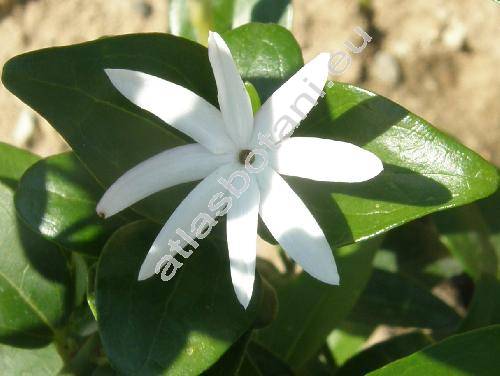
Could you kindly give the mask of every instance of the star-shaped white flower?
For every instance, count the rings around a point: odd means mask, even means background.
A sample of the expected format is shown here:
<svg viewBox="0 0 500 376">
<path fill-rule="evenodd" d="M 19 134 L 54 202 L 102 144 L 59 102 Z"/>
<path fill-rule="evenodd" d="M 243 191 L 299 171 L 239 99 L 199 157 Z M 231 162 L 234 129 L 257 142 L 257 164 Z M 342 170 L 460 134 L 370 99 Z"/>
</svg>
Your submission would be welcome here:
<svg viewBox="0 0 500 376">
<path fill-rule="evenodd" d="M 288 137 L 292 127 L 300 123 L 316 103 L 327 80 L 330 55 L 325 53 L 319 55 L 301 69 L 274 93 L 253 116 L 250 100 L 228 47 L 218 33 L 210 33 L 208 45 L 209 57 L 216 81 L 220 111 L 201 97 L 176 84 L 142 72 L 120 69 L 106 69 L 106 73 L 115 87 L 134 104 L 152 113 L 197 142 L 167 150 L 139 164 L 120 177 L 106 192 L 96 207 L 99 214 L 110 217 L 138 201 L 158 191 L 183 183 L 203 179 L 178 206 L 155 239 L 139 272 L 139 281 L 148 278 L 157 273 L 159 261 L 172 252 L 171 242 L 181 239 L 180 246 L 185 247 L 189 243 L 175 232 L 178 228 L 202 238 L 208 234 L 199 224 L 201 213 L 211 212 L 214 218 L 227 213 L 227 240 L 232 281 L 238 300 L 246 308 L 252 296 L 254 282 L 258 215 L 289 256 L 311 275 L 328 284 L 339 284 L 339 278 L 332 251 L 321 228 L 302 201 L 279 174 L 330 182 L 360 182 L 373 178 L 383 170 L 382 162 L 373 154 L 350 143 L 310 137 Z"/>
</svg>

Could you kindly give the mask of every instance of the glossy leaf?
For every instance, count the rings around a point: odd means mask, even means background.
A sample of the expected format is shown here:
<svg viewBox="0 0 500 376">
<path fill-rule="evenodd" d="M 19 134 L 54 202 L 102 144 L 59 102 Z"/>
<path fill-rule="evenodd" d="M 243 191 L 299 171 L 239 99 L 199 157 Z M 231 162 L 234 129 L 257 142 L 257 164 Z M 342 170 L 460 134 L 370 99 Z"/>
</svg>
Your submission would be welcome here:
<svg viewBox="0 0 500 376">
<path fill-rule="evenodd" d="M 17 184 L 19 178 L 30 164 L 36 161 L 38 157 L 19 149 L 1 144 L 0 163 L 0 229 L 0 257 L 2 261 L 0 265 L 0 342 L 22 346 L 40 345 L 50 342 L 56 330 L 66 319 L 72 304 L 72 292 L 70 280 L 70 273 L 66 258 L 58 247 L 40 237 L 27 228 L 17 217 L 14 205 L 13 189 Z"/>
<path fill-rule="evenodd" d="M 363 292 L 349 317 L 350 321 L 358 322 L 371 325 L 384 324 L 396 326 L 403 326 L 425 328 L 430 328 L 442 331 L 450 331 L 458 325 L 460 318 L 454 310 L 426 289 L 408 278 L 395 274 L 376 269 L 373 274 L 366 288 Z"/>
<path fill-rule="evenodd" d="M 50 157 L 40 161 L 27 170 L 21 180 L 15 198 L 17 210 L 23 221 L 27 223 L 32 230 L 68 249 L 94 255 L 99 254 L 104 243 L 114 230 L 126 222 L 119 215 L 105 221 L 97 216 L 95 209 L 98 201 L 103 194 L 103 190 L 78 160 L 74 154 L 70 152 Z"/>
<path fill-rule="evenodd" d="M 438 343 L 390 364 L 369 374 L 371 376 L 398 376 L 402 375 L 409 376 L 431 375 L 436 376 L 446 375 L 463 376 L 474 376 L 478 375 L 485 376 L 497 376 L 500 365 L 500 325 L 495 325 L 450 337 Z"/>
<path fill-rule="evenodd" d="M 353 306 L 368 280 L 371 273 L 373 256 L 379 244 L 378 238 L 370 241 L 337 249 L 335 255 L 340 274 L 341 282 L 340 286 L 331 286 L 316 280 L 305 273 L 289 278 L 280 278 L 269 276 L 269 280 L 275 287 L 278 295 L 279 309 L 276 320 L 268 327 L 258 332 L 257 338 L 260 343 L 278 355 L 295 369 L 299 368 L 320 349 L 329 333 L 345 318 Z"/>
<path fill-rule="evenodd" d="M 66 47 L 48 49 L 16 57 L 4 66 L 3 81 L 12 91 L 45 117 L 70 145 L 75 153 L 103 186 L 108 186 L 126 171 L 140 162 L 166 149 L 183 144 L 189 140 L 150 114 L 137 108 L 115 89 L 105 74 L 104 68 L 127 68 L 146 72 L 162 77 L 186 87 L 216 104 L 216 91 L 206 49 L 187 40 L 167 35 L 146 34 L 106 38 L 88 43 Z M 136 208 L 141 212 L 162 222 L 167 217 L 191 188 L 183 185 L 165 191 L 141 202 Z"/>
<path fill-rule="evenodd" d="M 297 42 L 289 31 L 276 25 L 266 24 L 248 24 L 223 34 L 224 38 L 232 52 L 233 57 L 244 80 L 249 82 L 256 88 L 262 103 L 303 65 L 302 53 Z"/>
<path fill-rule="evenodd" d="M 23 349 L 4 345 L 0 345 L 0 369 L 3 375 L 23 375 L 38 376 L 57 375 L 63 366 L 63 361 L 54 344 L 51 344 L 44 347 L 32 349 Z"/>
<path fill-rule="evenodd" d="M 379 368 L 386 364 L 418 351 L 434 343 L 430 337 L 420 332 L 414 332 L 397 336 L 367 348 L 346 362 L 334 375 L 339 376 L 364 375 L 369 372 Z"/>
<path fill-rule="evenodd" d="M 100 333 L 106 353 L 117 372 L 128 374 L 198 374 L 212 366 L 249 327 L 255 318 L 254 302 L 259 300 L 259 293 L 255 293 L 247 311 L 237 302 L 229 275 L 227 250 L 215 248 L 209 241 L 203 241 L 188 260 L 180 259 L 184 264 L 171 281 L 164 282 L 157 276 L 142 282 L 137 281 L 139 268 L 159 228 L 149 222 L 139 221 L 122 227 L 110 238 L 101 255 L 97 271 L 96 301 Z"/>
<path fill-rule="evenodd" d="M 297 179 L 288 179 L 322 225 L 340 245 L 369 237 L 435 211 L 466 204 L 492 194 L 498 187 L 498 178 L 495 168 L 478 155 L 434 128 L 428 123 L 390 100 L 348 84 L 337 83 L 327 89 L 325 98 L 296 130 L 295 135 L 321 137 L 350 142 L 374 152 L 384 162 L 384 171 L 372 180 L 357 184 L 323 184 Z"/>
</svg>

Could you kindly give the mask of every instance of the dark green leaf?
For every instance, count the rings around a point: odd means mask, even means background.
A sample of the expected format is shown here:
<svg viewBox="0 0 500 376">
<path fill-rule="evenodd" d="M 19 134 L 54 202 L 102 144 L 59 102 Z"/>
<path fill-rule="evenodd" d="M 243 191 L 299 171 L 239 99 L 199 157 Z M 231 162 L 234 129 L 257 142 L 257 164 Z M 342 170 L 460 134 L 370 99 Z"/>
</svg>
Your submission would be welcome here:
<svg viewBox="0 0 500 376">
<path fill-rule="evenodd" d="M 231 347 L 212 367 L 203 373 L 204 376 L 217 376 L 236 375 L 238 372 L 245 356 L 248 343 L 250 340 L 252 334 L 252 330 L 242 335 Z"/>
<path fill-rule="evenodd" d="M 137 278 L 140 266 L 151 244 L 159 230 L 158 226 L 143 221 L 133 223 L 120 228 L 110 239 L 104 249 L 99 262 L 97 274 L 96 299 L 100 332 L 105 350 L 113 366 L 120 372 L 127 374 L 180 374 L 184 375 L 197 374 L 207 369 L 218 360 L 243 333 L 248 330 L 255 319 L 255 302 L 260 299 L 257 291 L 246 313 L 236 299 L 229 274 L 227 250 L 213 247 L 206 239 L 188 260 L 180 259 L 185 263 L 171 281 L 164 282 L 157 276 L 145 281 L 138 282 Z"/>
<path fill-rule="evenodd" d="M 216 91 L 206 49 L 185 39 L 159 34 L 145 34 L 106 38 L 75 46 L 47 49 L 16 57 L 4 66 L 2 79 L 6 86 L 46 118 L 71 146 L 75 153 L 103 186 L 108 186 L 126 171 L 140 162 L 166 149 L 183 144 L 190 140 L 152 115 L 137 108 L 117 91 L 105 75 L 104 68 L 125 68 L 148 72 L 186 87 L 216 104 Z M 192 186 L 182 185 L 155 195 L 137 205 L 137 210 L 159 221 L 166 219 Z"/>
<path fill-rule="evenodd" d="M 441 243 L 435 227 L 432 221 L 427 217 L 406 224 L 388 233 L 375 258 L 374 265 L 378 268 L 390 272 L 399 274 L 417 281 L 426 287 L 431 288 L 445 279 L 459 275 L 463 270 L 461 266 L 455 259 L 451 257 L 445 246 Z"/>
<path fill-rule="evenodd" d="M 296 135 L 321 137 L 350 142 L 372 151 L 384 162 L 384 171 L 377 177 L 367 182 L 356 184 L 328 183 L 320 184 L 302 179 L 289 179 L 293 187 L 304 200 L 322 226 L 338 244 L 348 243 L 371 236 L 432 212 L 469 203 L 492 194 L 498 187 L 498 176 L 494 167 L 478 155 L 437 130 L 428 123 L 390 100 L 347 84 L 335 83 L 331 88 L 326 89 L 327 95 L 297 129 Z"/>
<path fill-rule="evenodd" d="M 336 249 L 335 255 L 340 274 L 341 286 L 333 286 L 325 284 L 311 277 L 305 273 L 289 278 L 275 278 L 269 277 L 269 281 L 275 286 L 278 295 L 279 309 L 276 320 L 268 327 L 258 332 L 257 340 L 283 359 L 295 369 L 299 368 L 312 356 L 318 351 L 325 341 L 328 335 L 347 315 L 365 286 L 371 273 L 373 256 L 379 244 L 379 240 L 375 239 L 371 241 Z"/>
<path fill-rule="evenodd" d="M 415 332 L 398 336 L 372 346 L 366 349 L 349 360 L 334 375 L 341 376 L 364 375 L 371 371 L 375 370 L 389 363 L 418 351 L 425 347 L 434 343 L 430 337 L 420 332 Z"/>
<path fill-rule="evenodd" d="M 71 146 L 80 159 L 103 186 L 108 186 L 122 174 L 136 164 L 161 151 L 191 141 L 188 137 L 174 130 L 152 115 L 135 107 L 118 92 L 104 74 L 104 68 L 124 68 L 142 71 L 158 76 L 183 86 L 202 96 L 210 102 L 216 104 L 216 89 L 206 49 L 201 46 L 181 38 L 157 34 L 143 34 L 100 39 L 96 41 L 73 46 L 47 49 L 19 56 L 5 65 L 2 80 L 9 89 L 45 117 Z M 249 25 L 234 31 L 238 37 L 231 37 L 233 32 L 227 33 L 228 43 L 236 44 L 247 35 L 245 44 L 253 40 L 249 57 L 242 51 L 235 54 L 241 68 L 245 71 L 246 79 L 254 84 L 262 97 L 275 89 L 301 66 L 302 59 L 299 47 L 292 35 L 282 27 L 270 25 Z M 159 222 L 163 222 L 192 188 L 194 184 L 183 184 L 154 195 L 135 206 L 137 211 Z M 253 61 L 256 51 L 260 53 L 258 62 Z M 257 32 L 259 39 L 252 39 Z"/>
<path fill-rule="evenodd" d="M 500 324 L 500 281 L 492 275 L 484 274 L 475 282 L 474 293 L 465 318 L 460 325 L 459 331 L 466 331 L 493 324 Z"/>
<path fill-rule="evenodd" d="M 21 217 L 29 226 L 32 230 L 70 250 L 78 251 L 90 254 L 98 254 L 107 239 L 115 229 L 124 224 L 125 220 L 118 216 L 105 220 L 98 217 L 95 210 L 98 201 L 103 194 L 103 190 L 77 159 L 73 153 L 69 152 L 47 158 L 38 162 L 29 168 L 23 176 L 15 197 L 17 211 Z"/>
<path fill-rule="evenodd" d="M 373 275 L 350 315 L 348 320 L 370 325 L 385 324 L 396 326 L 404 326 L 424 328 L 430 328 L 442 331 L 449 331 L 458 325 L 460 318 L 454 310 L 427 290 L 408 278 L 381 270 L 375 269 Z"/>
<path fill-rule="evenodd" d="M 302 53 L 297 42 L 289 31 L 276 25 L 266 24 L 248 24 L 223 34 L 224 38 L 231 50 L 234 59 L 244 80 L 250 82 L 256 88 L 262 102 L 263 102 L 303 65 Z"/>
<path fill-rule="evenodd" d="M 495 325 L 450 337 L 437 344 L 399 360 L 369 374 L 371 376 L 414 376 L 428 375 L 437 376 L 445 375 L 462 376 L 497 376 L 500 365 L 500 325 Z"/>
<path fill-rule="evenodd" d="M 44 343 L 52 338 L 56 329 L 65 320 L 71 305 L 70 273 L 65 257 L 57 246 L 41 238 L 26 227 L 16 217 L 13 199 L 13 192 L 6 186 L 0 183 L 0 226 L 2 230 L 0 236 L 0 257 L 2 261 L 0 269 L 0 342 L 27 345 L 33 343 Z"/>
<path fill-rule="evenodd" d="M 498 268 L 497 263 L 497 256 L 494 248 L 489 239 L 490 232 L 477 205 L 469 205 L 452 210 L 448 210 L 433 216 L 441 236 L 441 240 L 455 257 L 463 266 L 466 272 L 474 279 L 478 279 L 484 274 L 496 276 Z"/>
<path fill-rule="evenodd" d="M 65 257 L 58 247 L 35 234 L 22 223 L 17 217 L 14 205 L 14 193 L 11 187 L 17 185 L 17 179 L 36 158 L 24 151 L 3 145 L 0 155 L 0 174 L 8 179 L 7 183 L 1 182 L 0 189 L 0 257 L 2 261 L 0 265 L 0 342 L 24 346 L 45 344 L 51 341 L 57 329 L 66 319 L 72 304 L 72 291 L 70 280 L 70 271 Z"/>
<path fill-rule="evenodd" d="M 257 374 L 265 375 L 288 376 L 293 374 L 289 367 L 282 361 L 268 350 L 255 341 L 252 341 L 248 344 L 246 357 L 240 369 L 239 375 L 252 375 L 249 371 L 252 366 L 259 371 L 258 372 L 254 372 L 253 375 Z"/>
</svg>

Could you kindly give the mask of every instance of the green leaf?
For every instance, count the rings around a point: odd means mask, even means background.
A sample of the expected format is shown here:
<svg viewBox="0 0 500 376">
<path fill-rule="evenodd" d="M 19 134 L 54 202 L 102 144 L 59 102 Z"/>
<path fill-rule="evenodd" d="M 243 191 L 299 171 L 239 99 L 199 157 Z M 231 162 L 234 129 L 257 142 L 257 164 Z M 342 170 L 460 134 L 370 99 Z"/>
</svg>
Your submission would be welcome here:
<svg viewBox="0 0 500 376">
<path fill-rule="evenodd" d="M 175 35 L 181 36 L 198 42 L 207 46 L 208 34 L 209 30 L 221 33 L 251 22 L 277 23 L 290 29 L 292 25 L 293 10 L 290 0 L 174 0 L 170 0 L 169 5 L 169 32 Z"/>
<path fill-rule="evenodd" d="M 456 312 L 449 306 L 435 296 L 429 291 L 410 279 L 397 274 L 375 269 L 369 282 L 349 316 L 349 320 L 367 325 L 373 325 L 384 324 L 396 326 L 404 326 L 424 328 L 430 328 L 441 331 L 450 331 L 458 325 L 460 318 Z"/>
<path fill-rule="evenodd" d="M 185 263 L 172 280 L 164 282 L 157 276 L 141 282 L 137 281 L 138 271 L 151 244 L 159 230 L 158 226 L 144 221 L 139 221 L 122 227 L 110 238 L 101 255 L 97 270 L 96 301 L 100 333 L 106 353 L 117 372 L 128 374 L 164 374 L 181 375 L 198 374 L 212 366 L 249 327 L 255 319 L 254 303 L 260 299 L 256 291 L 247 311 L 243 309 L 236 299 L 229 274 L 227 250 L 215 248 L 206 239 L 188 260 L 178 259 Z"/>
<path fill-rule="evenodd" d="M 493 276 L 484 273 L 476 282 L 474 288 L 474 294 L 471 302 L 468 308 L 467 314 L 459 327 L 459 331 L 466 331 L 494 324 L 500 324 L 500 281 Z"/>
<path fill-rule="evenodd" d="M 108 186 L 126 171 L 140 162 L 166 149 L 183 144 L 190 140 L 165 124 L 151 114 L 137 108 L 115 89 L 105 74 L 104 68 L 125 68 L 148 72 L 186 87 L 215 104 L 216 100 L 216 89 L 205 48 L 187 40 L 167 35 L 152 34 L 103 38 L 93 42 L 66 47 L 45 49 L 16 57 L 4 66 L 2 80 L 8 88 L 47 119 L 51 124 L 65 139 L 79 158 L 103 186 Z M 193 185 L 181 185 L 153 196 L 139 203 L 135 208 L 140 212 L 159 221 L 164 221 L 183 198 Z"/>
<path fill-rule="evenodd" d="M 44 347 L 33 349 L 23 349 L 4 345 L 0 345 L 0 368 L 3 375 L 22 375 L 39 376 L 58 375 L 63 366 L 63 360 L 59 354 L 54 344 L 50 344 Z"/>
<path fill-rule="evenodd" d="M 241 336 L 221 358 L 209 369 L 202 374 L 205 376 L 215 376 L 236 375 L 238 372 L 245 356 L 248 343 L 249 343 L 252 333 L 251 329 L 250 331 Z"/>
<path fill-rule="evenodd" d="M 248 81 L 256 88 L 262 102 L 266 101 L 271 94 L 276 90 L 303 65 L 302 53 L 296 40 L 289 31 L 276 25 L 266 24 L 248 24 L 223 34 L 224 39 L 228 44 L 243 80 Z"/>
<path fill-rule="evenodd" d="M 433 216 L 435 222 L 440 233 L 441 240 L 447 247 L 457 260 L 459 260 L 468 274 L 474 279 L 478 279 L 484 274 L 496 276 L 498 268 L 497 256 L 494 248 L 489 239 L 490 234 L 486 223 L 477 205 L 469 205 L 463 207 L 450 210 L 439 213 Z"/>
<path fill-rule="evenodd" d="M 384 171 L 374 179 L 359 184 L 331 183 L 320 184 L 302 179 L 288 179 L 323 228 L 338 245 L 370 237 L 432 212 L 469 203 L 492 194 L 498 187 L 498 176 L 494 167 L 478 155 L 434 128 L 427 122 L 386 98 L 348 84 L 336 83 L 326 90 L 327 95 L 297 129 L 295 135 L 320 137 L 349 142 L 365 148 L 376 154 L 384 162 Z"/>
<path fill-rule="evenodd" d="M 383 366 L 388 363 L 409 355 L 435 342 L 430 337 L 420 332 L 413 332 L 397 336 L 376 344 L 364 350 L 346 362 L 334 375 L 339 376 L 364 375 Z"/>
<path fill-rule="evenodd" d="M 17 179 L 36 158 L 24 151 L 3 145 L 0 155 L 0 175 L 10 180 L 6 185 L 2 179 L 0 187 L 0 257 L 2 261 L 0 265 L 0 342 L 22 346 L 28 346 L 46 344 L 52 340 L 56 331 L 65 322 L 73 302 L 70 272 L 66 258 L 58 247 L 35 234 L 18 219 L 15 211 L 12 185 L 17 185 Z"/>
<path fill-rule="evenodd" d="M 0 142 L 0 181 L 14 189 L 17 187 L 18 180 L 19 180 L 26 169 L 37 161 L 39 157 L 25 150 Z"/>
<path fill-rule="evenodd" d="M 335 255 L 340 274 L 341 282 L 340 286 L 333 286 L 325 284 L 311 277 L 304 272 L 297 276 L 276 278 L 269 275 L 268 279 L 275 287 L 278 295 L 279 309 L 276 319 L 270 326 L 257 332 L 257 340 L 274 353 L 278 355 L 295 369 L 299 368 L 312 356 L 318 351 L 325 341 L 328 335 L 347 315 L 353 306 L 368 280 L 371 273 L 373 256 L 379 244 L 379 240 L 375 239 L 371 241 L 336 249 Z"/>
<path fill-rule="evenodd" d="M 450 337 L 434 345 L 390 364 L 369 374 L 371 376 L 390 376 L 395 375 L 416 376 L 426 375 L 439 376 L 443 375 L 464 376 L 474 376 L 479 375 L 484 376 L 497 375 L 500 364 L 500 325 L 495 325 Z"/>
<path fill-rule="evenodd" d="M 337 365 L 341 366 L 350 358 L 359 351 L 359 350 L 374 330 L 374 326 L 361 323 L 353 322 L 346 320 L 336 329 L 330 333 L 327 339 L 327 345 Z"/>
<path fill-rule="evenodd" d="M 500 254 L 500 229 L 498 215 L 498 210 L 500 202 L 500 194 L 498 190 L 494 195 L 475 204 L 443 212 L 433 217 L 441 236 L 443 242 L 454 256 L 461 262 L 465 269 L 475 280 L 474 294 L 466 316 L 459 329 L 461 332 L 493 324 L 500 324 L 500 264 L 499 260 Z"/>
<path fill-rule="evenodd" d="M 26 227 L 16 217 L 13 200 L 13 192 L 6 186 L 0 183 L 0 227 L 2 231 L 0 235 L 0 257 L 3 261 L 0 265 L 0 329 L 0 342 L 21 345 L 45 343 L 52 339 L 57 327 L 61 325 L 66 318 L 72 303 L 70 283 L 70 272 L 64 256 L 59 248 L 53 244 L 41 238 Z"/>
<path fill-rule="evenodd" d="M 462 273 L 463 269 L 460 264 L 453 259 L 446 248 L 440 241 L 437 231 L 432 221 L 428 216 L 421 219 L 413 221 L 389 232 L 386 237 L 374 260 L 374 265 L 378 268 L 392 273 L 396 273 L 414 280 L 430 289 L 445 279 L 454 277 Z"/>
<path fill-rule="evenodd" d="M 96 41 L 73 46 L 47 49 L 18 56 L 4 66 L 2 81 L 15 94 L 45 117 L 70 145 L 78 157 L 104 187 L 108 186 L 129 169 L 144 160 L 166 149 L 192 141 L 186 136 L 168 126 L 151 114 L 141 110 L 132 104 L 117 91 L 105 75 L 104 68 L 123 68 L 143 71 L 174 82 L 191 90 L 216 105 L 216 88 L 206 49 L 182 38 L 157 34 L 141 34 L 100 39 Z M 242 69 L 246 69 L 246 79 L 254 84 L 263 99 L 263 92 L 268 95 L 301 66 L 302 58 L 297 42 L 287 30 L 275 25 L 248 25 L 229 33 L 227 37 L 233 45 L 246 35 L 253 48 L 246 55 L 243 50 L 235 54 Z M 135 208 L 138 212 L 158 222 L 164 222 L 195 184 L 184 184 L 160 192 L 138 203 Z M 250 64 L 256 56 L 254 52 L 259 52 L 259 64 Z M 256 32 L 260 39 L 252 40 Z M 238 37 L 230 37 L 236 32 Z"/>
<path fill-rule="evenodd" d="M 53 241 L 67 249 L 95 255 L 99 254 L 103 245 L 112 232 L 125 223 L 124 219 L 117 215 L 107 221 L 98 217 L 95 210 L 98 201 L 103 194 L 103 190 L 78 160 L 74 153 L 70 152 L 46 158 L 38 162 L 28 169 L 21 179 L 15 198 L 16 208 L 20 216 L 32 230 Z"/>
<path fill-rule="evenodd" d="M 293 374 L 289 367 L 282 361 L 267 349 L 255 341 L 252 341 L 248 344 L 246 357 L 240 369 L 239 375 L 273 375 L 288 376 Z M 258 370 L 251 373 L 252 368 Z"/>
</svg>

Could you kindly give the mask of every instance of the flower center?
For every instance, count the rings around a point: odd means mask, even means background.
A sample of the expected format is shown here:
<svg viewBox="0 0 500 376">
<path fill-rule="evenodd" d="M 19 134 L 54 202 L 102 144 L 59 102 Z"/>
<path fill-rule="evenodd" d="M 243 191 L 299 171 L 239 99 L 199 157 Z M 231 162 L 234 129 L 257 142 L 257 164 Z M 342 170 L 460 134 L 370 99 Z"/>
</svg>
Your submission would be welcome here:
<svg viewBox="0 0 500 376">
<path fill-rule="evenodd" d="M 245 165 L 246 162 L 248 157 L 251 153 L 251 150 L 249 150 L 245 149 L 240 151 L 238 159 L 241 164 L 244 165 Z M 249 161 L 250 165 L 251 164 L 255 161 L 255 155 L 252 155 Z"/>
</svg>

